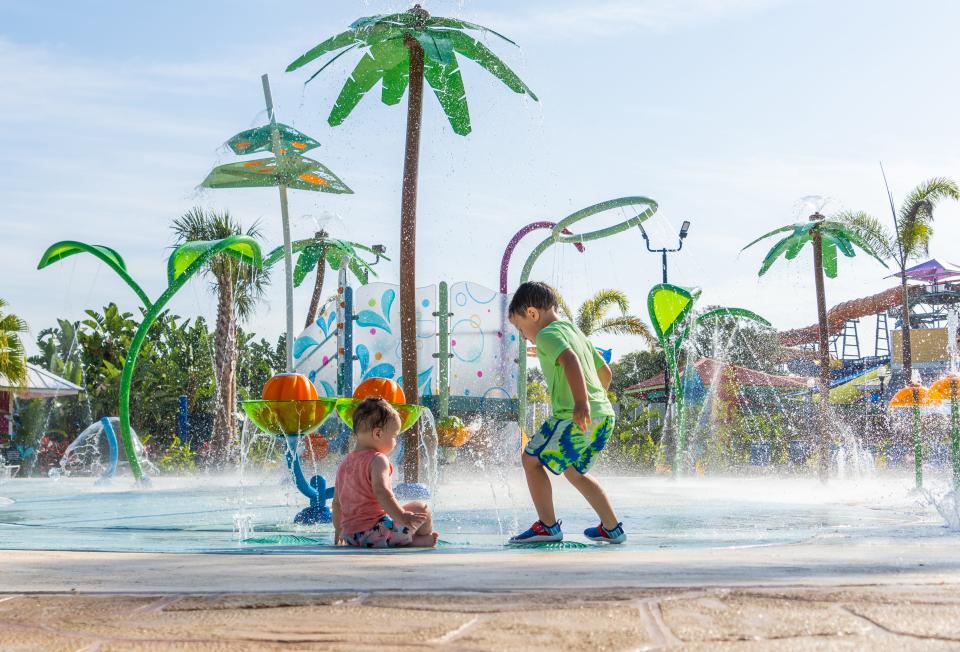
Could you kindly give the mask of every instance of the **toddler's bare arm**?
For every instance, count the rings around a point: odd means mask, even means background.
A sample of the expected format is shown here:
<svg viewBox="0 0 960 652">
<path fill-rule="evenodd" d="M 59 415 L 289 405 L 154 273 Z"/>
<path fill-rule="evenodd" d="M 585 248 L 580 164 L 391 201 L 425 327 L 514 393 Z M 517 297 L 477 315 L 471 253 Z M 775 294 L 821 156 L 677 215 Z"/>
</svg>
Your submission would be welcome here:
<svg viewBox="0 0 960 652">
<path fill-rule="evenodd" d="M 335 491 L 331 506 L 332 514 L 332 520 L 335 530 L 334 545 L 340 545 L 343 541 L 343 534 L 341 528 L 341 507 L 337 493 Z"/>
</svg>

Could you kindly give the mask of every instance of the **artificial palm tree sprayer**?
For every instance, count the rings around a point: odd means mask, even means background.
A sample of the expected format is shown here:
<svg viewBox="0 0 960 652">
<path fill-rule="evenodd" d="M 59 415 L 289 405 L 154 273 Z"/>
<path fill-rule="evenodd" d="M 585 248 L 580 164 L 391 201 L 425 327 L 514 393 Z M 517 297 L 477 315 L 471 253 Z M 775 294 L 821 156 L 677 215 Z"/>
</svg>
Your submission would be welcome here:
<svg viewBox="0 0 960 652">
<path fill-rule="evenodd" d="M 762 277 L 781 256 L 791 260 L 797 257 L 806 244 L 810 243 L 813 250 L 813 261 L 819 329 L 819 364 L 820 406 L 818 424 L 817 446 L 819 457 L 819 474 L 822 481 L 827 479 L 827 423 L 829 408 L 829 370 L 830 366 L 829 337 L 824 282 L 824 275 L 832 279 L 838 276 L 838 250 L 848 257 L 855 257 L 857 247 L 884 265 L 888 266 L 870 244 L 855 229 L 840 221 L 826 219 L 821 213 L 815 212 L 807 222 L 787 225 L 766 233 L 745 246 L 744 250 L 769 237 L 781 233 L 788 233 L 769 250 L 761 265 L 758 275 Z"/>
<path fill-rule="evenodd" d="M 293 287 L 299 287 L 308 274 L 316 267 L 316 279 L 304 327 L 309 327 L 314 323 L 320 306 L 326 265 L 338 271 L 345 262 L 347 268 L 360 283 L 365 285 L 371 277 L 379 277 L 372 267 L 382 260 L 391 260 L 384 255 L 385 249 L 382 245 L 367 246 L 351 241 L 329 238 L 326 233 L 321 231 L 314 238 L 295 241 L 291 245 L 291 252 L 298 255 L 293 272 Z M 271 251 L 264 260 L 264 267 L 268 268 L 284 256 L 284 247 L 280 246 Z M 375 255 L 374 262 L 367 262 L 358 253 L 362 251 Z"/>
<path fill-rule="evenodd" d="M 466 94 L 457 55 L 470 59 L 492 74 L 514 92 L 538 99 L 527 85 L 492 51 L 467 32 L 491 34 L 511 44 L 517 45 L 501 34 L 482 26 L 457 19 L 431 16 L 419 4 L 406 12 L 360 18 L 348 30 L 327 39 L 305 53 L 286 67 L 289 73 L 327 54 L 339 51 L 310 78 L 308 82 L 339 58 L 351 51 L 365 51 L 341 90 L 328 118 L 330 126 L 340 125 L 373 87 L 381 82 L 381 100 L 388 105 L 398 105 L 409 86 L 401 210 L 400 249 L 400 311 L 401 361 L 403 385 L 408 401 L 416 403 L 419 399 L 416 341 L 416 209 L 424 79 L 431 86 L 455 134 L 465 136 L 472 130 Z M 416 429 L 411 429 L 403 466 L 406 476 L 417 476 Z"/>
</svg>

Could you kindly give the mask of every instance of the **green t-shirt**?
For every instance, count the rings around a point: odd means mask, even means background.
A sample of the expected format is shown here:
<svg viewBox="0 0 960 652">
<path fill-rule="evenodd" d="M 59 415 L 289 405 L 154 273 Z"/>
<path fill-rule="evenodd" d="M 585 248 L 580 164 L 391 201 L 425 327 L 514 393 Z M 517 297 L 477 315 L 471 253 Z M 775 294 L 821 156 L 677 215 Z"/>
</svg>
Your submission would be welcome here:
<svg viewBox="0 0 960 652">
<path fill-rule="evenodd" d="M 553 322 L 540 331 L 536 338 L 537 353 L 551 399 L 552 416 L 566 420 L 573 417 L 574 398 L 563 368 L 557 359 L 567 348 L 572 350 L 579 360 L 585 378 L 592 419 L 595 423 L 604 417 L 613 416 L 614 411 L 597 373 L 605 362 L 587 338 L 581 331 L 568 321 L 558 320 Z"/>
</svg>

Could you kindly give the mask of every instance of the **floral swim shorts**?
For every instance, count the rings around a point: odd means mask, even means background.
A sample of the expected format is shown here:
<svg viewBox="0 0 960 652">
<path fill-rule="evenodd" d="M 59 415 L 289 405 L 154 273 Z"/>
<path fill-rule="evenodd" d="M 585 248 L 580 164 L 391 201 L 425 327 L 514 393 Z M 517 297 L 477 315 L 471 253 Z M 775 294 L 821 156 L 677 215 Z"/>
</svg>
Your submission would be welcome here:
<svg viewBox="0 0 960 652">
<path fill-rule="evenodd" d="M 345 537 L 345 541 L 349 546 L 372 548 L 388 548 L 409 546 L 413 541 L 413 531 L 408 527 L 396 527 L 390 516 L 385 516 L 370 529 L 352 534 Z"/>
<path fill-rule="evenodd" d="M 589 432 L 582 431 L 572 420 L 550 417 L 543 424 L 540 429 L 530 440 L 523 452 L 538 458 L 543 465 L 553 473 L 559 475 L 571 466 L 581 473 L 587 473 L 594 462 L 598 453 L 603 450 L 612 431 L 615 419 L 611 417 L 605 417 L 599 420 L 594 420 Z"/>
</svg>

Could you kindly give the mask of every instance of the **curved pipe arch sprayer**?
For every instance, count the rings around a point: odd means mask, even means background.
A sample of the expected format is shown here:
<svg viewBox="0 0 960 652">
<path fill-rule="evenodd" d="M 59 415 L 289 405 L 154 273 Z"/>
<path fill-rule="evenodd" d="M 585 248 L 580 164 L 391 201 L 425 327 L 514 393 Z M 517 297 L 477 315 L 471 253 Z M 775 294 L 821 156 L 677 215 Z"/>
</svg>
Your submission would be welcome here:
<svg viewBox="0 0 960 652">
<path fill-rule="evenodd" d="M 558 224 L 551 221 L 535 221 L 523 227 L 512 237 L 504 251 L 501 261 L 500 270 L 500 292 L 507 295 L 508 289 L 508 273 L 510 261 L 515 248 L 522 239 L 524 237 L 535 230 L 542 229 L 549 229 L 553 230 Z M 581 254 L 586 250 L 581 242 L 574 242 L 573 244 Z M 574 235 L 568 228 L 563 230 L 564 235 Z"/>
<path fill-rule="evenodd" d="M 536 247 L 527 258 L 521 273 L 520 284 L 528 281 L 534 264 L 547 249 L 555 243 L 581 243 L 605 238 L 638 226 L 653 216 L 658 208 L 657 201 L 643 196 L 628 196 L 598 203 L 579 210 L 558 222 L 549 236 Z M 646 207 L 632 217 L 608 227 L 578 234 L 565 234 L 565 229 L 569 233 L 568 227 L 584 219 L 608 210 L 638 205 Z M 525 422 L 526 402 L 526 344 L 521 341 L 519 356 L 518 391 L 518 422 L 522 430 Z"/>
</svg>

